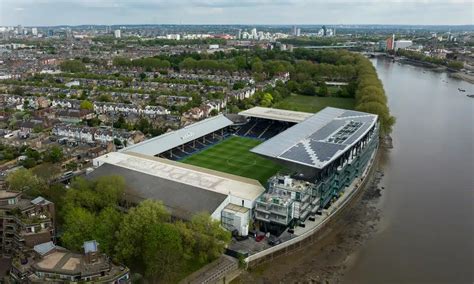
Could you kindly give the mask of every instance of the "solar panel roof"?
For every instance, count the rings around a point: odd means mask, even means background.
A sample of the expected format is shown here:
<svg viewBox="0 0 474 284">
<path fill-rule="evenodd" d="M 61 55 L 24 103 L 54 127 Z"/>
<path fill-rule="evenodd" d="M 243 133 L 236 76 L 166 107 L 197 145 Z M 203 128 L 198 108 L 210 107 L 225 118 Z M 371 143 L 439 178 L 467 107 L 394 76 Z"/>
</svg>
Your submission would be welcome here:
<svg viewBox="0 0 474 284">
<path fill-rule="evenodd" d="M 319 112 L 252 149 L 251 151 L 258 154 L 274 158 L 292 162 L 320 169 L 326 166 L 349 149 L 361 139 L 376 123 L 377 119 L 377 115 L 328 107 Z"/>
</svg>

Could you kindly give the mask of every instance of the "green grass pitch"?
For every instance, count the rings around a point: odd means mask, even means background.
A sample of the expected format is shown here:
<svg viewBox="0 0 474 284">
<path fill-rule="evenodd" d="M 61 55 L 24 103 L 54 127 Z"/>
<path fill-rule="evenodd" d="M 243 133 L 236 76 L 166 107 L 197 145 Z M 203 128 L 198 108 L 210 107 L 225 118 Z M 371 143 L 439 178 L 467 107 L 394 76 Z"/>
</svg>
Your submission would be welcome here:
<svg viewBox="0 0 474 284">
<path fill-rule="evenodd" d="M 209 148 L 183 159 L 180 162 L 232 174 L 257 180 L 264 186 L 268 179 L 283 167 L 269 160 L 248 151 L 262 142 L 255 139 L 233 136 Z"/>
</svg>

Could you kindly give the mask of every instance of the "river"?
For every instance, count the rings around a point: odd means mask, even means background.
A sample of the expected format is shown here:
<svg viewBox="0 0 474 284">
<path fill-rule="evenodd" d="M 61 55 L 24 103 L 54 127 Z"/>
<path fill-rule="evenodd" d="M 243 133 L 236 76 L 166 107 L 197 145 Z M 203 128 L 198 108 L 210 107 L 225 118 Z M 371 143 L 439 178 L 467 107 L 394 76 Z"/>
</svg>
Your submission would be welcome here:
<svg viewBox="0 0 474 284">
<path fill-rule="evenodd" d="M 275 259 L 250 273 L 245 273 L 237 283 L 377 283 L 474 283 L 474 98 L 469 98 L 465 94 L 474 94 L 474 85 L 450 77 L 445 73 L 432 71 L 418 67 L 396 63 L 383 58 L 372 60 L 384 85 L 392 114 L 397 118 L 392 135 L 394 149 L 381 150 L 381 159 L 373 185 L 368 187 L 360 200 L 345 212 L 327 232 L 327 237 L 303 250 Z M 457 88 L 467 89 L 461 93 Z"/>
<path fill-rule="evenodd" d="M 450 77 L 445 73 L 440 73 L 409 65 L 403 65 L 381 58 L 372 61 L 384 86 L 392 113 L 397 119 L 392 135 L 394 148 L 389 151 L 383 164 L 384 176 L 380 184 L 385 188 L 379 201 L 381 217 L 376 234 L 351 255 L 351 264 L 343 279 L 347 283 L 474 283 L 474 98 L 469 98 L 465 94 L 474 94 L 474 85 Z M 465 93 L 459 92 L 457 88 L 466 89 Z"/>
</svg>

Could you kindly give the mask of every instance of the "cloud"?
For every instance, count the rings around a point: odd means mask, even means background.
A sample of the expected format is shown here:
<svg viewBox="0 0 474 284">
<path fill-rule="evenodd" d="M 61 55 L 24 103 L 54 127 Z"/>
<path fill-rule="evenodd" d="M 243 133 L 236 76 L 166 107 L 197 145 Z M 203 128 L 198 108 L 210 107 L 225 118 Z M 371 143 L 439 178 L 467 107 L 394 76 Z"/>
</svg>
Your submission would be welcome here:
<svg viewBox="0 0 474 284">
<path fill-rule="evenodd" d="M 72 25 L 83 24 L 171 24 L 176 23 L 197 24 L 348 24 L 473 24 L 474 12 L 474 2 L 465 0 L 0 0 L 0 25 L 59 25 L 68 24 Z M 24 10 L 17 10 L 22 7 L 28 7 Z"/>
</svg>

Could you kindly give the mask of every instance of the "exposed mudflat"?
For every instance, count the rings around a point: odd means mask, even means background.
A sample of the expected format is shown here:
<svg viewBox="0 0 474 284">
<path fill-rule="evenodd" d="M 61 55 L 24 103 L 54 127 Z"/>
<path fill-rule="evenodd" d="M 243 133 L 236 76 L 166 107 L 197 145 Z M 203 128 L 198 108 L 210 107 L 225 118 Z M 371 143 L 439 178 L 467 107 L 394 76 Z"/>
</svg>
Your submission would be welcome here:
<svg viewBox="0 0 474 284">
<path fill-rule="evenodd" d="M 380 211 L 376 206 L 383 190 L 380 184 L 384 172 L 376 171 L 369 186 L 367 186 L 362 195 L 350 208 L 346 208 L 335 223 L 325 230 L 323 239 L 306 247 L 302 250 L 280 257 L 251 271 L 243 272 L 239 278 L 233 282 L 237 283 L 341 283 L 345 272 L 351 260 L 351 254 L 375 233 L 380 219 Z"/>
</svg>

